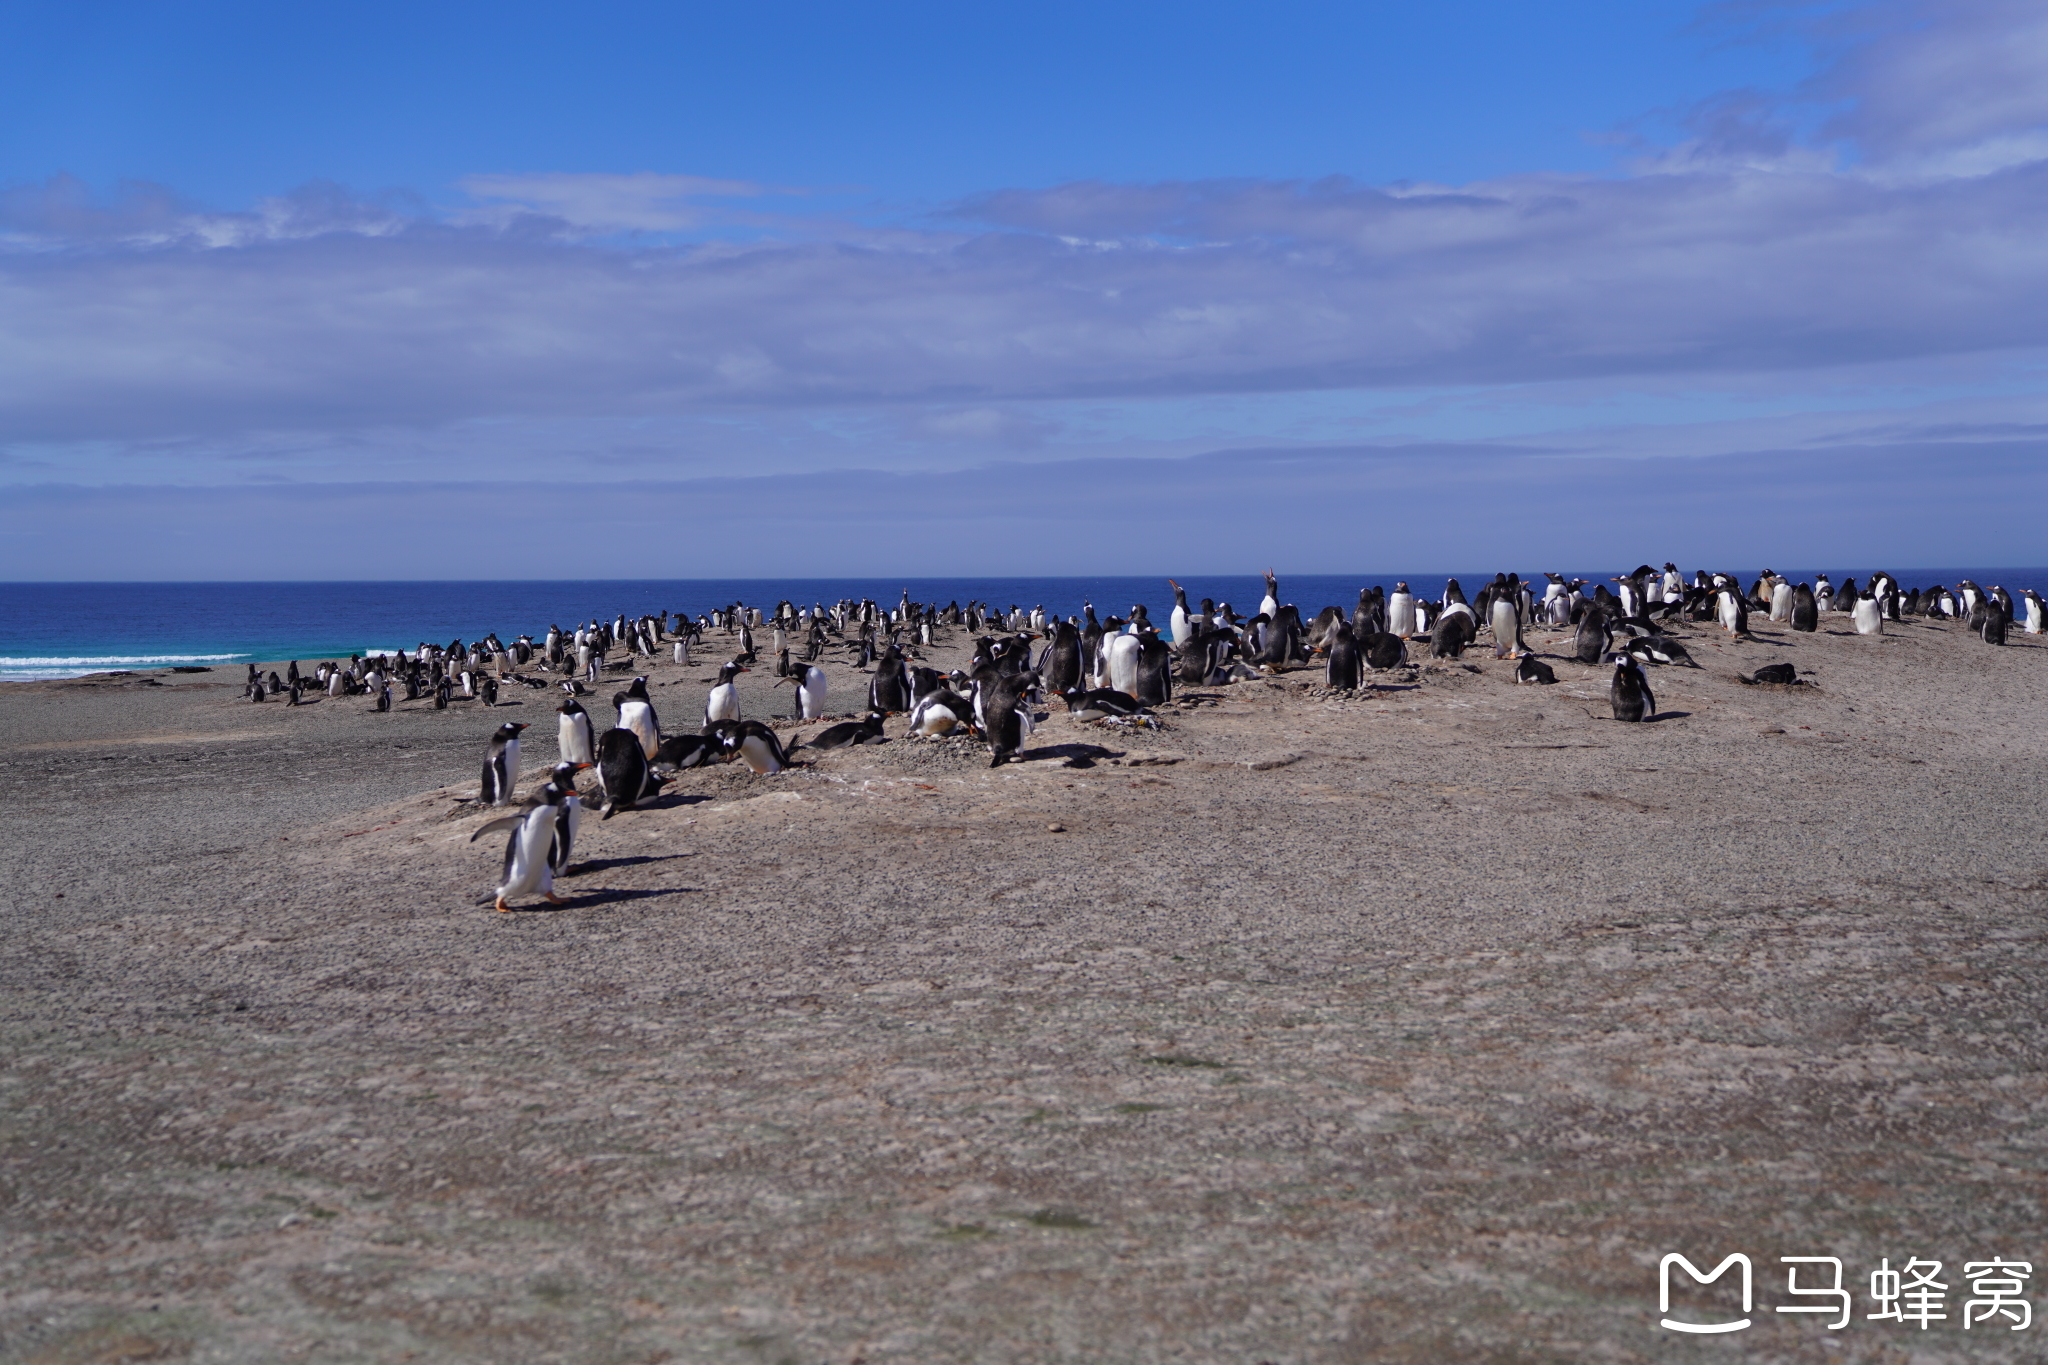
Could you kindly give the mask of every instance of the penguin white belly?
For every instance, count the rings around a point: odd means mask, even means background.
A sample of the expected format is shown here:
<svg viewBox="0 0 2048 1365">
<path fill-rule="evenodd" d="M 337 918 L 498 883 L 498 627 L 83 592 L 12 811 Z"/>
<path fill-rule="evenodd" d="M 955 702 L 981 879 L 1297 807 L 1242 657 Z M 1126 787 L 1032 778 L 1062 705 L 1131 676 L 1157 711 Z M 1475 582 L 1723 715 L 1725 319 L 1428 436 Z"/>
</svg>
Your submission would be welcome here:
<svg viewBox="0 0 2048 1365">
<path fill-rule="evenodd" d="M 1853 610 L 1853 620 L 1858 634 L 1882 634 L 1882 617 L 1877 601 L 1872 598 L 1859 598 Z"/>
<path fill-rule="evenodd" d="M 828 680 L 822 669 L 813 666 L 808 668 L 799 686 L 801 714 L 803 719 L 817 719 L 823 717 L 828 688 Z"/>
<path fill-rule="evenodd" d="M 1111 644 L 1109 651 L 1109 686 L 1116 690 L 1135 695 L 1141 642 L 1134 636 L 1119 634 Z"/>
<path fill-rule="evenodd" d="M 1791 585 L 1787 583 L 1779 583 L 1772 590 L 1769 618 L 1777 623 L 1791 620 L 1791 608 L 1793 593 Z"/>
<path fill-rule="evenodd" d="M 2026 603 L 2025 632 L 2032 634 L 2042 634 L 2044 629 L 2043 610 L 2043 603 L 2037 598 L 2029 598 Z"/>
<path fill-rule="evenodd" d="M 594 762 L 593 742 L 590 726 L 586 715 L 565 715 L 560 717 L 558 725 L 558 744 L 561 760 L 573 763 L 586 764 Z"/>
<path fill-rule="evenodd" d="M 1490 609 L 1490 623 L 1495 642 L 1496 657 L 1504 657 L 1515 650 L 1518 617 L 1513 604 L 1506 600 L 1495 600 Z"/>
<path fill-rule="evenodd" d="M 689 643 L 687 637 L 676 639 L 673 648 L 673 662 L 678 665 L 687 665 L 689 661 Z"/>
<path fill-rule="evenodd" d="M 1389 600 L 1388 628 L 1390 633 L 1404 637 L 1414 634 L 1415 622 L 1415 608 L 1413 595 L 1397 592 Z"/>
<path fill-rule="evenodd" d="M 712 690 L 707 700 L 706 715 L 707 722 L 723 720 L 737 721 L 741 718 L 736 689 L 732 683 L 716 685 Z"/>
<path fill-rule="evenodd" d="M 620 709 L 620 726 L 633 732 L 640 741 L 645 756 L 650 762 L 656 757 L 660 746 L 660 737 L 651 706 L 636 700 L 627 700 Z"/>
<path fill-rule="evenodd" d="M 959 726 L 960 719 L 952 709 L 942 704 L 928 702 L 921 703 L 911 720 L 912 732 L 925 737 L 937 737 L 949 734 Z"/>
<path fill-rule="evenodd" d="M 776 761 L 773 750 L 769 744 L 759 736 L 749 734 L 740 742 L 740 755 L 751 771 L 757 775 L 772 775 L 782 771 L 782 765 Z"/>
<path fill-rule="evenodd" d="M 509 866 L 504 883 L 498 888 L 497 897 L 501 902 L 511 897 L 536 892 L 546 895 L 551 893 L 553 871 L 548 855 L 554 840 L 554 810 L 547 805 L 537 807 L 524 818 L 519 828 L 513 832 L 508 856 Z"/>
</svg>

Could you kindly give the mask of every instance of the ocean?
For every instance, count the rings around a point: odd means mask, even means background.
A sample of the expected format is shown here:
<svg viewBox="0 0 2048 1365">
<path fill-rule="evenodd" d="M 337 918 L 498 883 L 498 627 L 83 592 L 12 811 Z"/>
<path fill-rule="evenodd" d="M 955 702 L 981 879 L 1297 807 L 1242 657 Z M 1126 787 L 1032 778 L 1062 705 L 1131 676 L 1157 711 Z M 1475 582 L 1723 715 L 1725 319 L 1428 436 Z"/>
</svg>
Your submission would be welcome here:
<svg viewBox="0 0 2048 1365">
<path fill-rule="evenodd" d="M 1042 605 L 1053 615 L 1076 615 L 1091 601 L 1100 615 L 1123 614 L 1140 601 L 1162 626 L 1174 601 L 1166 579 L 1153 577 L 980 577 L 926 578 L 270 583 L 0 583 L 0 681 L 72 677 L 99 671 L 192 665 L 237 668 L 246 661 L 315 660 L 415 648 L 423 641 L 473 640 L 494 632 L 503 640 L 622 613 L 703 612 L 737 602 L 768 609 L 784 598 L 801 605 L 871 597 L 888 607 L 907 589 L 914 600 L 937 603 L 983 601 L 1002 609 Z M 1441 597 L 1445 580 L 1455 576 L 1470 594 L 1494 575 L 1490 572 L 1281 576 L 1282 597 L 1309 616 L 1327 604 L 1350 610 L 1361 587 L 1409 581 L 1421 596 Z M 2048 595 L 2048 567 L 1890 570 L 1907 589 L 1965 579 Z M 1247 615 L 1256 611 L 1265 587 L 1256 574 L 1182 579 L 1192 604 L 1209 596 Z M 1845 575 L 1864 581 L 1869 569 L 1828 570 L 1838 585 Z M 1580 571 L 1566 576 L 1605 582 L 1614 572 Z M 1795 581 L 1814 577 L 1811 570 L 1785 573 Z"/>
</svg>

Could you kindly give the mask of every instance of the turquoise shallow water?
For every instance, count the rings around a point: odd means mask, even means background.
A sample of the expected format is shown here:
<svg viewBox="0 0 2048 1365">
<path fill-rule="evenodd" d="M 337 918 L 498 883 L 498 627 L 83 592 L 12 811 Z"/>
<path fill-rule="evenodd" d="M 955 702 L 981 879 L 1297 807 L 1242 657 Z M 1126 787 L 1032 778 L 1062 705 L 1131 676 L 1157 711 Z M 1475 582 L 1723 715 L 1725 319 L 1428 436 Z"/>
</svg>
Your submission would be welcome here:
<svg viewBox="0 0 2048 1365">
<path fill-rule="evenodd" d="M 915 601 L 980 600 L 998 607 L 1043 605 L 1055 615 L 1077 614 L 1091 600 L 1101 615 L 1122 614 L 1139 601 L 1163 624 L 1174 600 L 1164 577 L 960 577 L 923 579 L 620 580 L 511 582 L 0 584 L 0 680 L 63 677 L 103 670 L 191 664 L 233 667 L 246 660 L 319 659 L 497 634 L 503 639 L 621 613 L 700 612 L 736 602 L 767 608 L 783 598 L 802 604 L 868 597 L 893 605 L 907 588 Z M 1404 576 L 1423 596 L 1440 597 L 1446 577 L 1457 576 L 1469 593 L 1492 578 L 1487 572 L 1281 577 L 1282 597 L 1309 614 L 1331 603 L 1349 610 L 1362 586 L 1392 585 Z M 1968 578 L 2017 592 L 2029 586 L 2048 596 L 2048 569 L 1890 569 L 1907 589 Z M 1254 613 L 1265 588 L 1256 575 L 1183 578 L 1192 603 L 1209 596 Z M 1838 584 L 1845 574 L 1864 581 L 1868 567 L 1829 570 Z M 1620 570 L 1575 572 L 1597 582 Z M 1796 580 L 1814 572 L 1781 570 Z"/>
</svg>

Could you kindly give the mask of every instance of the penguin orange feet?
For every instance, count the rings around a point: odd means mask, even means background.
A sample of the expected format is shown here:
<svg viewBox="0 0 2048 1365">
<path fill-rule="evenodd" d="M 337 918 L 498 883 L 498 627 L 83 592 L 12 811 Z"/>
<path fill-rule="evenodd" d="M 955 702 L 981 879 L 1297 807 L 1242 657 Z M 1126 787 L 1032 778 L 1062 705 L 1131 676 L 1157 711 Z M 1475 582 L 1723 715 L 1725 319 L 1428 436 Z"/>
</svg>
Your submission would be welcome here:
<svg viewBox="0 0 2048 1365">
<path fill-rule="evenodd" d="M 557 905 L 566 905 L 567 901 L 550 891 L 545 894 L 545 899 L 551 903 Z"/>
<path fill-rule="evenodd" d="M 495 908 L 498 912 L 509 912 L 513 909 L 501 897 L 496 899 Z"/>
</svg>

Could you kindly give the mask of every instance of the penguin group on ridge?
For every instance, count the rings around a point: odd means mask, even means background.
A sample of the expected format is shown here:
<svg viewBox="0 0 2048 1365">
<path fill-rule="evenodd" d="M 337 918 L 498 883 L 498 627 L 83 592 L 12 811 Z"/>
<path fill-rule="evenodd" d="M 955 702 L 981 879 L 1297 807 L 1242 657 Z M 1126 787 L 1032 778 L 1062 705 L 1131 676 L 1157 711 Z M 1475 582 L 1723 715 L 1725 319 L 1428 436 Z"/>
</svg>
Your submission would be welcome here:
<svg viewBox="0 0 2048 1365">
<path fill-rule="evenodd" d="M 1910 621 L 1960 624 L 1988 644 L 2003 645 L 2011 627 L 2036 635 L 2048 628 L 2048 609 L 2038 594 L 1962 582 L 1906 590 L 1892 574 L 1794 583 L 1768 569 L 1749 581 L 1701 570 L 1688 580 L 1669 562 L 1596 582 L 1547 573 L 1542 583 L 1500 573 L 1469 597 L 1457 578 L 1427 599 L 1405 582 L 1362 589 L 1350 610 L 1330 605 L 1305 619 L 1268 570 L 1258 612 L 1247 619 L 1209 598 L 1192 605 L 1178 581 L 1164 630 L 1137 604 L 1125 615 L 1050 616 L 1043 607 L 996 609 L 983 602 L 882 606 L 871 600 L 761 610 L 736 603 L 692 618 L 684 613 L 618 617 L 503 644 L 498 637 L 320 663 L 304 675 L 294 661 L 283 678 L 249 669 L 249 698 L 368 695 L 379 712 L 405 702 L 496 704 L 498 687 L 558 688 L 557 767 L 517 814 L 485 826 L 510 835 L 497 899 L 553 890 L 583 806 L 576 775 L 595 769 L 593 805 L 605 820 L 655 799 L 678 772 L 712 763 L 741 763 L 768 777 L 794 766 L 796 753 L 887 742 L 886 726 L 902 715 L 908 739 L 973 738 L 987 744 L 992 768 L 1021 757 L 1053 696 L 1076 722 L 1149 725 L 1178 688 L 1217 686 L 1317 665 L 1326 688 L 1343 694 L 1423 658 L 1456 660 L 1485 638 L 1519 684 L 1555 684 L 1558 673 L 1530 642 L 1539 629 L 1560 633 L 1549 659 L 1608 669 L 1613 718 L 1637 723 L 1658 717 L 1648 668 L 1700 666 L 1671 627 L 1687 622 L 1750 638 L 1752 615 L 1809 634 L 1831 615 L 1864 636 Z M 828 660 L 868 673 L 859 713 L 789 745 L 771 724 L 743 717 L 737 677 L 772 666 L 777 686 L 789 684 L 797 723 L 828 720 Z M 708 691 L 695 733 L 663 734 L 644 665 L 664 656 L 685 665 L 717 634 L 732 648 Z M 505 723 L 493 734 L 478 798 L 488 807 L 512 804 L 521 724 Z M 600 731 L 586 705 L 604 673 L 629 673 L 643 665 L 611 699 L 616 721 Z M 923 664 L 924 652 L 962 633 L 972 642 L 969 664 L 946 674 Z M 1771 664 L 1741 681 L 1799 685 L 1790 665 Z"/>
</svg>

